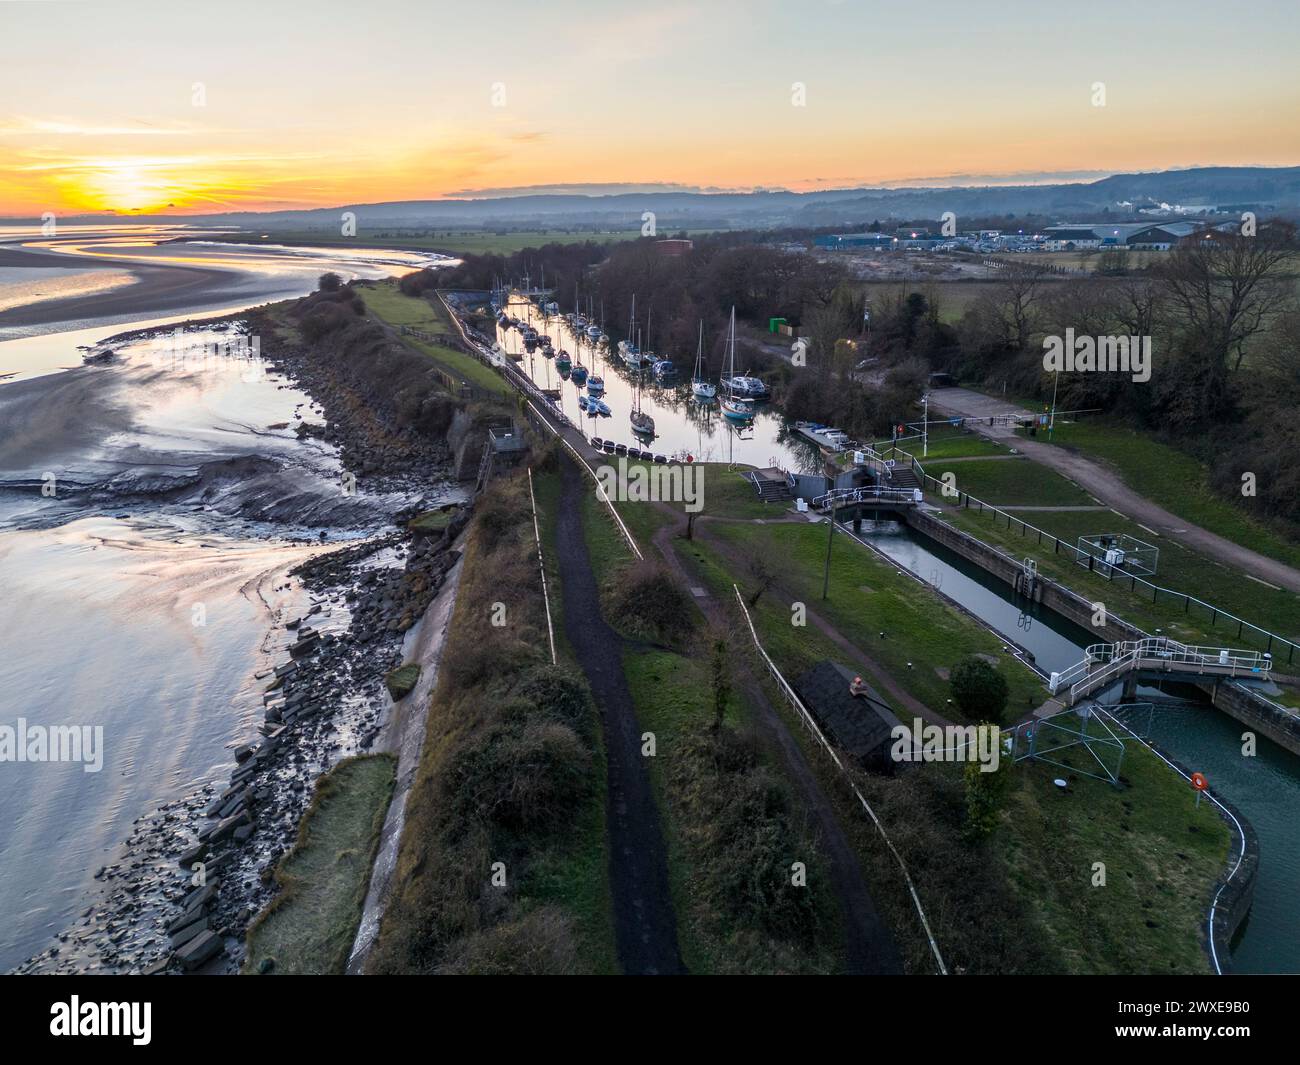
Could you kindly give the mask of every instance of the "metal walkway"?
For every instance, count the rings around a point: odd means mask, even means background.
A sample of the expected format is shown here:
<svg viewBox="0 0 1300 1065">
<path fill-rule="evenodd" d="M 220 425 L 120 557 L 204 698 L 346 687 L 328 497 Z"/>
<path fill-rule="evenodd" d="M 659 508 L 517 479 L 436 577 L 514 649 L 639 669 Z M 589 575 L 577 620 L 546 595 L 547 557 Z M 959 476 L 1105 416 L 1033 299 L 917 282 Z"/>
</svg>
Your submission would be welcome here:
<svg viewBox="0 0 1300 1065">
<path fill-rule="evenodd" d="M 911 507 L 921 503 L 922 492 L 918 489 L 886 487 L 872 485 L 855 488 L 832 491 L 816 497 L 812 501 L 813 509 L 824 514 L 834 508 L 857 505 L 879 505 L 886 508 Z"/>
<path fill-rule="evenodd" d="M 1131 674 L 1141 672 L 1167 674 L 1189 679 L 1198 677 L 1247 679 L 1268 681 L 1272 665 L 1272 656 L 1255 651 L 1215 647 L 1190 646 L 1165 637 L 1112 644 L 1098 644 L 1090 646 L 1083 661 L 1060 673 L 1052 673 L 1048 686 L 1053 696 L 1062 693 L 1065 705 L 1069 706 Z"/>
</svg>

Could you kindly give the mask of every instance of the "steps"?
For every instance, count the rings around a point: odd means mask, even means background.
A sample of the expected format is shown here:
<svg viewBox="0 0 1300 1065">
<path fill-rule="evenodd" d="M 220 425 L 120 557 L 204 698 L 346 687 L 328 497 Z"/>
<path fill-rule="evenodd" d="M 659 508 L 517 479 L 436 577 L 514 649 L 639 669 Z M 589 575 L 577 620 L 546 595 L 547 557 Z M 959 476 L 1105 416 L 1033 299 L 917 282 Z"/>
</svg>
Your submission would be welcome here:
<svg viewBox="0 0 1300 1065">
<path fill-rule="evenodd" d="M 792 498 L 787 482 L 783 480 L 765 477 L 752 471 L 747 477 L 754 485 L 757 491 L 759 499 L 764 502 L 774 502 L 787 501 Z"/>
<path fill-rule="evenodd" d="M 884 483 L 887 487 L 903 489 L 911 489 L 921 487 L 920 482 L 915 473 L 910 466 L 896 466 L 890 472 L 888 478 Z"/>
</svg>

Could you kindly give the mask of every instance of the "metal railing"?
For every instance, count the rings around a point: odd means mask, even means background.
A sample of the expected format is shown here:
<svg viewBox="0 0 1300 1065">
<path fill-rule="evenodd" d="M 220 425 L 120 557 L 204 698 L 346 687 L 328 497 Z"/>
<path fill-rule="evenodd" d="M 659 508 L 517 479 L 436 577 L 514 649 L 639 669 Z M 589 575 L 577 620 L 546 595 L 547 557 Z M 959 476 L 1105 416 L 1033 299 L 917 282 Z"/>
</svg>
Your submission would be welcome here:
<svg viewBox="0 0 1300 1065">
<path fill-rule="evenodd" d="M 796 712 L 800 720 L 827 753 L 844 776 L 851 790 L 879 832 L 885 844 L 898 863 L 939 972 L 942 976 L 948 973 L 917 891 L 904 860 L 890 839 L 882 823 L 852 778 L 847 768 L 814 719 L 762 646 L 751 616 L 737 585 L 733 584 L 733 590 L 757 651 L 777 687 Z"/>
<path fill-rule="evenodd" d="M 886 502 L 915 504 L 920 490 L 908 488 L 888 488 L 877 485 L 848 489 L 835 490 L 816 497 L 811 501 L 815 510 L 826 510 L 833 506 L 871 502 Z"/>
<path fill-rule="evenodd" d="M 1021 536 L 1035 536 L 1037 545 L 1052 546 L 1053 554 L 1061 555 L 1110 581 L 1129 579 L 1131 592 L 1142 588 L 1144 598 L 1149 590 L 1151 604 L 1156 605 L 1164 597 L 1182 605 L 1185 613 L 1191 617 L 1194 606 L 1209 614 L 1209 628 L 1216 628 L 1223 622 L 1237 625 L 1236 638 L 1240 639 L 1248 632 L 1265 644 L 1264 650 L 1280 659 L 1283 652 L 1287 663 L 1296 662 L 1300 645 L 1294 641 L 1241 618 L 1224 609 L 1189 594 L 1157 585 L 1133 573 L 1104 573 L 1090 565 L 1091 556 L 1074 545 L 1051 534 L 996 506 L 959 491 L 954 496 L 950 487 L 926 472 L 919 461 L 911 456 L 911 468 L 924 488 L 935 491 L 943 499 L 965 509 L 976 508 L 979 513 L 987 512 L 993 515 L 995 524 L 1000 520 L 1005 520 L 1008 531 L 1019 527 Z M 1005 557 L 1011 557 L 993 545 L 986 546 Z"/>
<path fill-rule="evenodd" d="M 1061 673 L 1052 674 L 1048 689 L 1054 695 L 1068 685 L 1071 704 L 1104 686 L 1118 676 L 1140 669 L 1229 677 L 1250 676 L 1267 680 L 1272 667 L 1271 655 L 1249 650 L 1189 645 L 1162 636 L 1113 644 L 1097 644 L 1088 646 L 1085 659 Z"/>
</svg>

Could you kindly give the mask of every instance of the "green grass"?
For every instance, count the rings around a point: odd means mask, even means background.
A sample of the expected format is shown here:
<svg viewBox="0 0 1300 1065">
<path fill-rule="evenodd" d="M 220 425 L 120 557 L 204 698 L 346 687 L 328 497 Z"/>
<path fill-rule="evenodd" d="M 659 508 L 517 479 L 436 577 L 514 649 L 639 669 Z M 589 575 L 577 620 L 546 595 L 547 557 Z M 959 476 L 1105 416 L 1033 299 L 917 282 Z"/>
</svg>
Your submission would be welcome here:
<svg viewBox="0 0 1300 1065">
<path fill-rule="evenodd" d="M 894 456 L 894 447 L 887 441 L 878 441 L 876 449 L 887 457 L 899 457 L 905 464 L 907 455 L 915 456 L 924 465 L 935 459 L 948 458 L 985 457 L 1009 454 L 1009 448 L 1003 444 L 969 430 L 956 430 L 944 426 L 938 429 L 932 427 L 929 432 L 928 447 L 924 447 L 921 441 L 906 441 L 895 448 L 904 456 Z M 923 458 L 923 450 L 928 452 Z"/>
<path fill-rule="evenodd" d="M 1112 466 L 1131 488 L 1180 517 L 1250 549 L 1293 566 L 1300 565 L 1300 546 L 1252 518 L 1250 514 L 1210 490 L 1205 465 L 1190 455 L 1123 426 L 1099 420 L 1072 423 L 1058 423 L 1051 444 L 1072 449 Z"/>
<path fill-rule="evenodd" d="M 781 517 L 791 510 L 789 501 L 765 502 L 759 500 L 754 486 L 736 470 L 730 470 L 725 463 L 697 463 L 692 465 L 682 464 L 682 476 L 693 478 L 689 483 L 695 495 L 692 504 L 700 518 L 774 519 Z M 675 518 L 651 501 L 622 501 L 616 503 L 618 511 L 644 551 L 656 532 L 666 524 L 680 524 L 687 514 L 685 499 L 663 501 L 682 518 Z M 668 467 L 634 460 L 627 463 L 630 478 L 635 467 L 664 472 Z M 617 469 L 619 460 L 607 456 L 603 461 Z"/>
<path fill-rule="evenodd" d="M 1231 841 L 1230 830 L 1208 801 L 1196 806 L 1191 787 L 1136 742 L 1128 741 L 1121 772 L 1128 785 L 1122 789 L 1045 764 L 1022 762 L 1016 767 L 1017 788 L 1012 792 L 999 836 L 1001 852 L 1016 890 L 1064 955 L 1071 973 L 1205 973 L 1210 967 L 1202 946 L 1205 916 L 1213 885 L 1225 868 Z M 1076 748 L 1059 759 L 1080 768 L 1090 765 L 1091 757 Z M 1106 885 L 1093 887 L 1094 863 L 1104 863 Z M 1059 775 L 1070 779 L 1068 792 L 1051 783 Z"/>
<path fill-rule="evenodd" d="M 1127 578 L 1108 580 L 1073 563 L 1073 553 L 1056 554 L 1047 536 L 1040 546 L 1036 532 L 1024 532 L 1019 519 L 1072 546 L 1084 534 L 1124 533 L 1156 544 L 1160 549 L 1157 574 L 1151 580 L 1162 587 L 1200 599 L 1288 639 L 1300 641 L 1300 608 L 1294 593 L 1265 586 L 1165 538 L 1155 537 L 1133 522 L 1109 511 L 1083 512 L 1036 512 L 1014 515 L 1009 529 L 1005 518 L 970 508 L 945 510 L 944 517 L 963 530 L 1019 559 L 1030 556 L 1038 562 L 1041 573 L 1093 601 L 1104 602 L 1109 610 L 1150 633 L 1156 629 L 1185 642 L 1267 649 L 1267 640 L 1227 620 L 1177 594 L 1160 594 L 1153 603 L 1151 590 L 1140 585 L 1132 589 Z M 1286 658 L 1275 645 L 1272 649 L 1280 668 L 1285 668 Z"/>
<path fill-rule="evenodd" d="M 423 297 L 409 297 L 399 291 L 395 282 L 390 280 L 366 285 L 359 290 L 370 316 L 378 318 L 392 327 L 409 326 L 431 333 L 454 334 L 454 329 L 441 309 Z M 490 392 L 509 396 L 513 390 L 500 375 L 474 358 L 444 345 L 433 343 L 408 335 L 403 340 L 428 356 L 459 380 Z"/>
<path fill-rule="evenodd" d="M 795 597 L 829 621 L 845 637 L 881 664 L 907 692 L 945 717 L 957 718 L 955 706 L 948 706 L 949 686 L 938 670 L 947 670 L 966 654 L 992 655 L 1010 687 L 1007 713 L 1014 716 L 1042 703 L 1047 696 L 1039 677 L 1002 649 L 1005 641 L 950 605 L 935 592 L 844 536 L 836 535 L 832 552 L 829 600 L 821 598 L 827 537 L 826 524 L 783 523 L 760 525 L 717 525 L 712 532 L 744 553 L 779 561 L 779 580 Z M 790 676 L 813 664 L 799 649 L 813 626 L 795 629 L 786 611 L 784 654 L 799 656 Z M 743 592 L 753 581 L 742 574 L 739 581 Z"/>
<path fill-rule="evenodd" d="M 925 467 L 927 474 L 946 481 L 950 473 L 956 491 L 998 506 L 1097 506 L 1097 501 L 1072 481 L 1039 464 L 1024 458 L 973 460 L 944 464 L 943 459 L 926 462 Z"/>
<path fill-rule="evenodd" d="M 446 529 L 457 512 L 457 508 L 425 511 L 410 520 L 407 525 L 408 530 L 415 532 L 438 532 Z"/>
<path fill-rule="evenodd" d="M 270 958 L 275 974 L 341 974 L 344 970 L 359 923 L 380 834 L 394 786 L 396 760 L 389 754 L 360 756 L 340 763 L 319 781 L 314 799 L 304 816 L 295 845 L 281 861 L 275 875 L 281 891 L 248 930 L 246 972 L 256 972 Z"/>
</svg>

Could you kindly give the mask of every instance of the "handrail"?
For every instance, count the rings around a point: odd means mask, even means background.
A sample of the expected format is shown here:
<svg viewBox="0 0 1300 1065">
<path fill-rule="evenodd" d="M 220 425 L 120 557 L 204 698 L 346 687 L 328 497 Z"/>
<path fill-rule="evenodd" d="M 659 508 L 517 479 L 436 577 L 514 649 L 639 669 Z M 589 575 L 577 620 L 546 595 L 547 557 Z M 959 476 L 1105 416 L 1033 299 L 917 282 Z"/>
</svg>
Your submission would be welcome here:
<svg viewBox="0 0 1300 1065">
<path fill-rule="evenodd" d="M 1113 677 L 1138 669 L 1152 669 L 1203 674 L 1208 670 L 1214 675 L 1235 677 L 1242 672 L 1268 678 L 1272 667 L 1272 657 L 1266 653 L 1232 648 L 1187 645 L 1167 637 L 1150 637 L 1139 640 L 1088 646 L 1084 660 L 1051 677 L 1048 690 L 1054 695 L 1068 684 L 1071 704 L 1101 687 Z"/>
<path fill-rule="evenodd" d="M 915 488 L 889 488 L 876 485 L 848 489 L 837 489 L 816 497 L 811 501 L 815 509 L 824 509 L 832 504 L 859 502 L 871 500 L 887 500 L 901 502 L 915 502 Z"/>
</svg>

